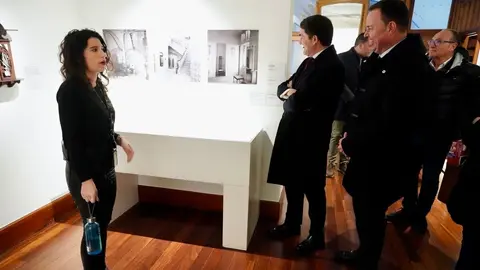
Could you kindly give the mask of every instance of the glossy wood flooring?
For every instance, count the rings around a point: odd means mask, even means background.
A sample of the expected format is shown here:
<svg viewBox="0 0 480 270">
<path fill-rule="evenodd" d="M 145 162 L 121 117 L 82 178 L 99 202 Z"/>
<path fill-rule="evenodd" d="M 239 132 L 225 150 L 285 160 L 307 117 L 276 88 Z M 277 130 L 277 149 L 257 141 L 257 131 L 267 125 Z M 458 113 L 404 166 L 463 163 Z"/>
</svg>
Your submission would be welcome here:
<svg viewBox="0 0 480 270">
<path fill-rule="evenodd" d="M 109 232 L 107 255 L 107 261 L 110 269 L 235 269 L 349 269 L 331 262 L 328 252 L 319 253 L 310 258 L 300 258 L 295 256 L 292 250 L 297 240 L 293 239 L 284 243 L 271 241 L 265 237 L 265 231 L 274 224 L 262 220 L 258 226 L 248 252 L 244 252 L 222 249 L 221 244 L 221 214 L 181 209 L 168 209 L 150 205 L 142 205 L 136 207 L 113 223 Z M 400 233 L 392 225 L 388 226 L 382 261 L 382 269 L 416 269 L 451 270 L 458 255 L 461 237 L 461 228 L 452 222 L 442 203 L 437 201 L 428 217 L 430 234 L 418 245 L 418 238 Z M 39 269 L 43 270 L 66 269 L 72 270 L 81 269 L 79 246 L 82 230 L 79 217 L 75 216 L 64 222 L 54 224 L 10 252 L 0 257 L 0 269 Z M 327 186 L 328 208 L 326 234 L 328 242 L 327 247 L 332 250 L 340 248 L 355 248 L 358 241 L 356 235 L 353 211 L 349 197 L 344 191 L 338 179 L 330 179 Z M 309 224 L 305 211 L 305 219 L 301 237 L 307 236 Z M 415 251 L 414 246 L 420 247 Z"/>
</svg>

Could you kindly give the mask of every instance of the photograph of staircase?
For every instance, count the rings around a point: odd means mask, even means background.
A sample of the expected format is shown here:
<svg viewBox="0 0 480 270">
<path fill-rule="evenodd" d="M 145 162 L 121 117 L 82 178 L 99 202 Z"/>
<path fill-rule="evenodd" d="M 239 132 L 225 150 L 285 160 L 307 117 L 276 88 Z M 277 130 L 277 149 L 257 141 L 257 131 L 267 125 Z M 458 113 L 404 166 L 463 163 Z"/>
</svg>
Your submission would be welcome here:
<svg viewBox="0 0 480 270">
<path fill-rule="evenodd" d="M 168 65 L 168 69 L 171 73 L 182 77 L 185 81 L 198 82 L 200 81 L 200 63 L 192 61 L 191 52 L 191 36 L 180 36 L 178 37 L 172 37 L 168 46 L 168 57 L 167 61 Z"/>
<path fill-rule="evenodd" d="M 162 38 L 158 40 L 162 40 L 155 48 L 153 56 L 153 63 L 154 79 L 160 82 L 166 83 L 189 82 L 201 82 L 201 58 L 198 53 L 199 49 L 194 46 L 198 46 L 192 42 L 192 37 L 189 35 L 178 35 L 172 37 Z"/>
</svg>

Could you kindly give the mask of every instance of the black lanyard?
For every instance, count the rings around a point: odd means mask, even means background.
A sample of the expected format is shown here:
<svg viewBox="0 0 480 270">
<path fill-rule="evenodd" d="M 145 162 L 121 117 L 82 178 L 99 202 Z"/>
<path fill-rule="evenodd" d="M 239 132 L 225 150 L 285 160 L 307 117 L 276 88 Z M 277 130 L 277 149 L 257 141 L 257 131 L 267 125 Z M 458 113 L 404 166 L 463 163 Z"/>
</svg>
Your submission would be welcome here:
<svg viewBox="0 0 480 270">
<path fill-rule="evenodd" d="M 116 143 L 114 133 L 114 115 L 113 117 L 114 112 L 112 107 L 111 107 L 107 101 L 107 98 L 105 93 L 101 88 L 97 87 L 96 86 L 93 90 L 101 102 L 105 107 L 108 113 L 109 122 L 110 126 L 110 131 L 113 141 L 113 142 L 116 147 Z"/>
<path fill-rule="evenodd" d="M 101 102 L 105 107 L 106 111 L 107 110 L 109 118 L 109 121 L 113 129 L 113 111 L 111 107 L 108 103 L 105 94 L 102 89 L 98 89 L 98 87 L 95 87 L 93 90 Z"/>
</svg>

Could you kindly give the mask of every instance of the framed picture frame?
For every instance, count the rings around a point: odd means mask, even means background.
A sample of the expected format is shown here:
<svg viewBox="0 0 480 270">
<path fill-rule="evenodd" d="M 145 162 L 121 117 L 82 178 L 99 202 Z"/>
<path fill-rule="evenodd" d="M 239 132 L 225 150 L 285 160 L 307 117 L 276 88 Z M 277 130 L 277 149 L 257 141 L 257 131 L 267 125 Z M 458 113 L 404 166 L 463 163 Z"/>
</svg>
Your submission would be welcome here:
<svg viewBox="0 0 480 270">
<path fill-rule="evenodd" d="M 0 82 L 4 83 L 5 82 L 12 82 L 16 81 L 16 77 L 14 63 L 12 54 L 11 49 L 10 40 L 0 39 Z"/>
<path fill-rule="evenodd" d="M 14 63 L 12 54 L 11 49 L 11 38 L 1 23 L 0 26 L 0 86 L 5 84 L 12 85 L 17 81 L 15 71 Z"/>
</svg>

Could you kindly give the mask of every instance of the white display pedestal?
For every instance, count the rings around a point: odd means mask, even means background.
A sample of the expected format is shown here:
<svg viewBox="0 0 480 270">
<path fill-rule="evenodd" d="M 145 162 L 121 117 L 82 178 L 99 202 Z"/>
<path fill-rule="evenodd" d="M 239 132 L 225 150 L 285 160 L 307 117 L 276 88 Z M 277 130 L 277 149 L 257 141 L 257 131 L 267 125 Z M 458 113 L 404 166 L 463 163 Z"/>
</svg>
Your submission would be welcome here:
<svg viewBox="0 0 480 270">
<path fill-rule="evenodd" d="M 128 132 L 117 131 L 128 139 L 134 148 L 135 156 L 131 163 L 127 163 L 124 153 L 119 149 L 119 163 L 117 167 L 117 173 L 118 191 L 113 220 L 138 203 L 138 175 L 209 183 L 221 184 L 223 188 L 223 247 L 241 250 L 246 250 L 255 229 L 259 216 L 259 206 L 261 182 L 262 148 L 261 134 L 262 130 L 253 128 L 248 129 L 202 126 L 207 131 L 193 133 L 177 128 L 175 132 L 164 132 L 150 128 L 144 130 L 138 122 L 136 127 L 129 128 Z"/>
</svg>

